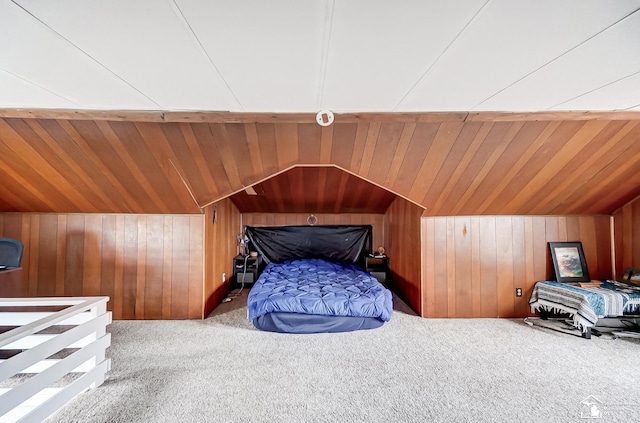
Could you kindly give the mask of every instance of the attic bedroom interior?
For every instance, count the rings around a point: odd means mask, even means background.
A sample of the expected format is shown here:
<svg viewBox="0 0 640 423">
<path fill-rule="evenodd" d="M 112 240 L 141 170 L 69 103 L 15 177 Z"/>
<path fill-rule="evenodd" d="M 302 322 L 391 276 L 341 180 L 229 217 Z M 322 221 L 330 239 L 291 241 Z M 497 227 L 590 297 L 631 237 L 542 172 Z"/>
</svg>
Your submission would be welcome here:
<svg viewBox="0 0 640 423">
<path fill-rule="evenodd" d="M 372 224 L 374 247 L 385 246 L 393 290 L 422 317 L 525 317 L 531 314 L 528 302 L 535 282 L 552 278 L 547 242 L 582 241 L 592 279 L 604 279 L 623 274 L 634 259 L 634 200 L 640 193 L 640 175 L 635 158 L 640 128 L 637 113 L 450 113 L 337 115 L 334 124 L 325 128 L 311 122 L 314 116 L 267 115 L 262 117 L 211 113 L 180 114 L 173 123 L 170 114 L 147 113 L 138 121 L 104 112 L 82 113 L 58 111 L 3 111 L 0 131 L 3 166 L 1 236 L 23 240 L 25 247 L 19 296 L 78 295 L 108 295 L 115 319 L 174 319 L 206 317 L 230 291 L 231 279 L 222 280 L 222 274 L 233 275 L 232 258 L 238 254 L 237 235 L 243 226 L 302 225 L 312 213 L 320 224 Z M 252 196 L 245 192 L 249 186 L 264 195 Z"/>
<path fill-rule="evenodd" d="M 0 393 L 0 421 L 22 422 L 275 421 L 514 421 L 612 417 L 619 421 L 636 421 L 640 392 L 632 391 L 640 328 L 640 0 L 523 0 L 408 1 L 318 0 L 305 1 L 149 0 L 96 2 L 78 1 L 7 0 L 0 3 Z"/>
</svg>

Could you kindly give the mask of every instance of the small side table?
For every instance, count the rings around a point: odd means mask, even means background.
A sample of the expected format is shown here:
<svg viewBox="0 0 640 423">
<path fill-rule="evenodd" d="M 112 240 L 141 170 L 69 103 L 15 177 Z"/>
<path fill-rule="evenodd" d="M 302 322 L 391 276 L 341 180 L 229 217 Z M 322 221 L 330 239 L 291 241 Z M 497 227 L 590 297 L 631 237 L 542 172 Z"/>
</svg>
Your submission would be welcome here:
<svg viewBox="0 0 640 423">
<path fill-rule="evenodd" d="M 237 255 L 233 260 L 233 282 L 234 286 L 251 285 L 256 282 L 261 271 L 262 257 L 258 255 L 257 257 L 245 256 Z M 246 261 L 246 268 L 245 265 L 245 259 Z"/>
<path fill-rule="evenodd" d="M 368 256 L 365 259 L 365 270 L 370 273 L 381 283 L 384 285 L 389 281 L 389 256 L 374 257 Z"/>
</svg>

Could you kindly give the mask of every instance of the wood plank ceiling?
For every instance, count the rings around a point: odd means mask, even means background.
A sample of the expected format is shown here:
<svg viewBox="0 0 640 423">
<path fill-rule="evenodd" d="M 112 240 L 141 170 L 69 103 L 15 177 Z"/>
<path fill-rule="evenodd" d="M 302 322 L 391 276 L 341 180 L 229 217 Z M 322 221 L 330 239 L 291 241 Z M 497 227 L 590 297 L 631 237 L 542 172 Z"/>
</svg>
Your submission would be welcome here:
<svg viewBox="0 0 640 423">
<path fill-rule="evenodd" d="M 424 207 L 427 215 L 559 214 L 609 214 L 640 194 L 640 116 L 636 113 L 559 113 L 527 114 L 466 113 L 337 115 L 335 124 L 326 128 L 316 125 L 312 115 L 177 114 L 123 116 L 112 115 L 75 117 L 74 113 L 14 113 L 0 120 L 0 212 L 199 213 L 203 207 L 296 166 L 322 165 L 338 168 L 356 176 L 342 177 L 335 188 L 357 176 Z M 293 198 L 303 202 L 302 193 L 319 189 L 303 175 L 300 184 L 291 185 Z M 370 211 L 377 206 L 368 205 L 362 203 L 327 207 L 337 211 Z M 282 186 L 280 178 L 265 184 Z"/>
<path fill-rule="evenodd" d="M 229 197 L 242 213 L 328 213 L 371 213 L 384 214 L 396 196 L 389 191 L 334 167 L 296 167 L 253 186 L 254 195 L 248 194 L 245 190 Z"/>
</svg>

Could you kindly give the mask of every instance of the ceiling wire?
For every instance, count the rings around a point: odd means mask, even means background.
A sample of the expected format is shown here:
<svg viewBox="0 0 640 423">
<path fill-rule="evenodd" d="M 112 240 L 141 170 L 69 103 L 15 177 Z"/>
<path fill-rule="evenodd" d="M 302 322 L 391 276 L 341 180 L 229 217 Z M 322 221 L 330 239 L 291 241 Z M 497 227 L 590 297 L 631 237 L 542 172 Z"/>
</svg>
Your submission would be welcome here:
<svg viewBox="0 0 640 423">
<path fill-rule="evenodd" d="M 23 77 L 0 67 L 0 71 L 4 72 L 11 76 L 24 82 L 35 87 L 51 94 L 59 98 L 70 102 L 79 107 L 82 107 L 82 105 L 70 99 L 51 90 L 38 84 Z"/>
<path fill-rule="evenodd" d="M 608 83 L 595 88 L 573 97 L 569 99 L 556 104 L 548 108 L 548 110 L 552 109 L 566 103 L 584 96 L 588 94 L 592 93 L 606 87 L 634 76 L 640 74 L 640 70 L 638 71 L 623 77 L 617 79 Z"/>
<path fill-rule="evenodd" d="M 89 58 L 95 63 L 113 75 L 128 86 L 153 103 L 159 108 L 164 108 L 157 102 L 144 93 L 127 81 L 122 77 L 92 56 L 77 45 L 52 28 L 52 27 L 36 16 L 20 4 L 15 0 L 11 0 L 11 2 L 30 16 L 53 33 Z"/>
<path fill-rule="evenodd" d="M 452 46 L 462 35 L 469 28 L 476 22 L 488 7 L 493 0 L 487 0 L 464 26 L 441 52 L 438 56 L 403 96 L 393 108 L 392 111 L 396 111 L 406 99 L 419 85 L 426 77 L 427 75 L 448 51 Z"/>
<path fill-rule="evenodd" d="M 319 78 L 320 76 L 316 107 L 318 109 L 323 109 L 324 93 L 328 64 L 328 58 L 330 49 L 333 20 L 335 5 L 335 0 L 327 0 L 323 35 L 323 39 L 321 57 L 321 68 Z"/>
<path fill-rule="evenodd" d="M 222 81 L 233 98 L 240 111 L 244 110 L 243 106 L 228 82 L 218 68 L 214 61 L 205 48 L 184 14 L 176 2 L 176 0 L 170 0 L 171 7 L 183 24 L 188 30 L 189 35 L 192 39 L 199 50 L 206 58 L 209 64 Z"/>
<path fill-rule="evenodd" d="M 552 59 L 508 85 L 480 102 L 473 107 L 472 110 L 486 102 L 494 97 L 532 75 L 560 58 L 582 46 L 601 34 L 638 12 L 640 8 L 638 8 L 613 23 L 564 52 Z"/>
</svg>

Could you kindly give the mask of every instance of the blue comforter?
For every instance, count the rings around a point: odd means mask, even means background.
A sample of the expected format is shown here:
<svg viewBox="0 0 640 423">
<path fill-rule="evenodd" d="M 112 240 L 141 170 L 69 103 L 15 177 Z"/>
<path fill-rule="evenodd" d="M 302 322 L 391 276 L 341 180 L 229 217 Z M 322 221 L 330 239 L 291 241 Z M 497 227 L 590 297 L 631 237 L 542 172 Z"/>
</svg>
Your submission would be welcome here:
<svg viewBox="0 0 640 423">
<path fill-rule="evenodd" d="M 249 293 L 248 300 L 248 318 L 252 321 L 261 316 L 271 312 L 284 312 L 338 316 L 375 317 L 383 321 L 389 321 L 392 313 L 392 296 L 390 291 L 385 288 L 371 275 L 352 264 L 331 262 L 319 259 L 301 259 L 288 261 L 279 264 L 271 263 L 264 270 Z"/>
</svg>

